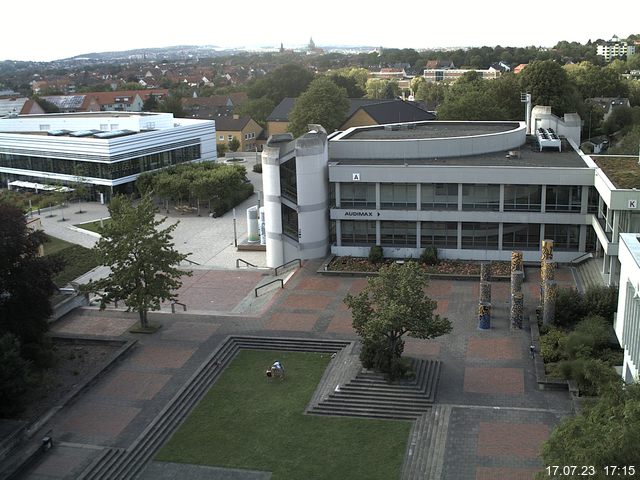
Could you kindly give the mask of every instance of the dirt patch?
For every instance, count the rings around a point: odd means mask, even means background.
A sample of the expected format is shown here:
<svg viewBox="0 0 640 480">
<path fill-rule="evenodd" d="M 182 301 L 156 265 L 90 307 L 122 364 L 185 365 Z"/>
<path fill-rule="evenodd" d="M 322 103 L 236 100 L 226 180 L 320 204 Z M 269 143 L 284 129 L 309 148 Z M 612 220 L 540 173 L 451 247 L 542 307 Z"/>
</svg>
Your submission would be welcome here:
<svg viewBox="0 0 640 480">
<path fill-rule="evenodd" d="M 81 384 L 94 375 L 104 367 L 113 353 L 119 349 L 120 345 L 98 344 L 93 343 L 81 344 L 75 344 L 54 340 L 55 355 L 57 360 L 54 366 L 38 374 L 38 387 L 33 390 L 26 399 L 27 405 L 25 410 L 20 417 L 30 422 L 34 421 L 53 407 L 59 405 L 67 395 Z"/>
</svg>

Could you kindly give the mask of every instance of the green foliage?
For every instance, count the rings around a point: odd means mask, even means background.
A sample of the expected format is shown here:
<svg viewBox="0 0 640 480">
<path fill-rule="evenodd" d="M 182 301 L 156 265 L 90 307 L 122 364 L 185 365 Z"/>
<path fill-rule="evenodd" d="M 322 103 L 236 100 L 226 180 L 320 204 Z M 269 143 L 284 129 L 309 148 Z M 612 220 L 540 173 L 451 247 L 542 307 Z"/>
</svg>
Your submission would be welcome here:
<svg viewBox="0 0 640 480">
<path fill-rule="evenodd" d="M 254 99 L 265 98 L 269 100 L 275 105 L 279 104 L 285 97 L 289 97 L 296 98 L 306 90 L 314 78 L 314 73 L 302 66 L 294 64 L 288 64 L 278 68 L 265 76 L 250 83 L 247 87 L 247 93 L 250 99 Z"/>
<path fill-rule="evenodd" d="M 595 315 L 590 315 L 579 322 L 574 329 L 568 336 L 566 340 L 566 352 L 568 357 L 573 359 L 578 358 L 586 358 L 594 356 L 601 350 L 609 345 L 613 333 L 611 324 L 602 317 Z"/>
<path fill-rule="evenodd" d="M 180 277 L 192 273 L 179 270 L 176 266 L 188 256 L 175 250 L 171 235 L 177 224 L 161 229 L 157 228 L 167 219 L 156 220 L 154 207 L 149 196 L 144 196 L 138 206 L 133 206 L 130 200 L 122 196 L 115 196 L 108 207 L 112 221 L 104 227 L 101 238 L 94 248 L 102 265 L 109 266 L 110 270 L 108 277 L 89 283 L 88 290 L 95 292 L 102 292 L 101 308 L 114 301 L 123 301 L 131 310 L 139 312 L 140 326 L 145 329 L 148 325 L 147 311 L 159 309 L 161 302 L 178 299 L 175 292 L 182 284 Z"/>
<path fill-rule="evenodd" d="M 428 277 L 416 262 L 408 262 L 400 265 L 395 263 L 381 268 L 377 277 L 369 278 L 367 286 L 357 296 L 347 295 L 343 301 L 351 309 L 354 329 L 363 340 L 363 360 L 375 366 L 392 377 L 400 372 L 402 368 L 399 363 L 404 344 L 402 337 L 406 334 L 415 338 L 428 339 L 437 337 L 450 332 L 452 328 L 451 323 L 434 312 L 438 304 L 423 293 Z"/>
<path fill-rule="evenodd" d="M 30 384 L 30 363 L 22 358 L 21 353 L 20 343 L 17 337 L 10 333 L 4 333 L 0 338 L 0 418 L 5 418 L 12 417 L 21 412 L 24 406 L 24 398 Z"/>
<path fill-rule="evenodd" d="M 566 71 L 559 64 L 551 60 L 545 61 L 536 61 L 529 64 L 520 75 L 521 89 L 532 94 L 532 100 L 534 105 L 542 105 L 551 106 L 553 113 L 560 116 L 566 113 L 578 112 L 582 100 L 568 76 Z"/>
<path fill-rule="evenodd" d="M 184 109 L 181 98 L 177 95 L 173 95 L 167 97 L 159 103 L 158 108 L 160 112 L 172 113 L 175 118 L 181 118 L 188 117 Z"/>
<path fill-rule="evenodd" d="M 64 266 L 62 270 L 53 277 L 55 284 L 59 286 L 63 286 L 87 272 L 100 265 L 99 261 L 94 251 L 79 245 L 72 245 L 52 255 L 52 258 Z"/>
<path fill-rule="evenodd" d="M 20 210 L 15 206 L 0 202 L 0 293 L 0 335 L 9 331 L 19 339 L 23 357 L 39 362 L 38 366 L 45 365 L 48 357 L 40 352 L 49 348 L 45 334 L 48 329 L 48 319 L 52 312 L 49 298 L 57 289 L 52 280 L 53 275 L 62 269 L 62 265 L 54 259 L 38 256 L 39 247 L 46 239 L 42 231 L 31 231 L 27 227 L 25 218 Z"/>
<path fill-rule="evenodd" d="M 618 290 L 616 286 L 590 286 L 584 294 L 583 305 L 583 309 L 587 315 L 594 315 L 602 317 L 612 324 L 614 314 L 617 310 L 618 298 Z"/>
<path fill-rule="evenodd" d="M 594 465 L 601 473 L 605 465 L 637 465 L 638 456 L 637 446 L 640 441 L 640 384 L 634 384 L 622 389 L 617 385 L 609 390 L 603 391 L 597 403 L 575 416 L 568 416 L 554 430 L 542 447 L 542 457 L 544 465 Z M 541 475 L 536 478 L 548 478 Z"/>
<path fill-rule="evenodd" d="M 598 97 L 625 97 L 627 93 L 626 86 L 619 73 L 612 68 L 608 67 L 600 67 L 586 61 L 578 64 L 567 66 L 565 68 L 569 78 L 576 86 L 583 99 Z"/>
<path fill-rule="evenodd" d="M 609 149 L 609 153 L 614 154 L 638 155 L 638 146 L 640 143 L 640 125 L 636 125 L 627 132 L 622 137 L 613 147 Z"/>
<path fill-rule="evenodd" d="M 566 358 L 566 345 L 567 335 L 562 330 L 555 328 L 551 328 L 545 334 L 540 337 L 540 353 L 545 363 L 552 363 L 557 362 Z"/>
<path fill-rule="evenodd" d="M 219 143 L 221 144 L 216 144 L 217 156 L 220 157 L 224 157 L 229 149 L 228 145 L 223 143 Z"/>
<path fill-rule="evenodd" d="M 434 265 L 438 263 L 438 249 L 434 246 L 427 246 L 423 251 L 420 257 L 421 263 L 428 265 Z"/>
<path fill-rule="evenodd" d="M 593 358 L 577 358 L 561 362 L 560 369 L 564 377 L 575 381 L 581 396 L 597 396 L 606 391 L 613 385 L 620 385 L 622 379 L 613 368 L 602 360 Z"/>
<path fill-rule="evenodd" d="M 364 89 L 359 86 L 358 81 L 354 76 L 349 76 L 343 75 L 333 74 L 328 77 L 340 88 L 344 88 L 347 94 L 347 98 L 362 98 L 365 93 Z"/>
<path fill-rule="evenodd" d="M 237 152 L 240 147 L 240 141 L 234 136 L 228 143 L 228 147 L 231 152 Z"/>
<path fill-rule="evenodd" d="M 258 123 L 264 128 L 266 125 L 266 119 L 273 110 L 276 105 L 271 99 L 262 97 L 260 98 L 250 99 L 239 108 L 238 114 L 241 116 L 248 116 Z"/>
<path fill-rule="evenodd" d="M 561 327 L 568 328 L 578 323 L 585 314 L 583 304 L 583 297 L 577 290 L 570 288 L 559 288 L 556 299 L 556 309 L 554 321 L 554 324 Z"/>
<path fill-rule="evenodd" d="M 289 115 L 289 128 L 295 137 L 306 133 L 308 124 L 320 124 L 330 133 L 338 129 L 345 119 L 349 107 L 349 103 L 345 89 L 338 86 L 327 77 L 320 77 L 313 81 L 305 92 L 298 97 L 292 110 Z"/>
<path fill-rule="evenodd" d="M 370 249 L 368 257 L 369 261 L 374 264 L 379 264 L 383 262 L 384 258 L 384 256 L 383 247 L 382 247 L 378 245 L 373 245 Z"/>
</svg>

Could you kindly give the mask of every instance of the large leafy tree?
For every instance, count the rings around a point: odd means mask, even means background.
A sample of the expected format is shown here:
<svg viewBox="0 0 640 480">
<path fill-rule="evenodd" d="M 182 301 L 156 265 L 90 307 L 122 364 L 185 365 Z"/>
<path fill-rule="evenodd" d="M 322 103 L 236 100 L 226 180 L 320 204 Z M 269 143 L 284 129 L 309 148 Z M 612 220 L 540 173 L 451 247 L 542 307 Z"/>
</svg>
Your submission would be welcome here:
<svg viewBox="0 0 640 480">
<path fill-rule="evenodd" d="M 10 332 L 20 341 L 22 356 L 35 362 L 38 366 L 44 366 L 49 360 L 50 345 L 45 335 L 48 328 L 48 319 L 52 312 L 49 298 L 57 289 L 52 280 L 53 275 L 62 269 L 61 262 L 51 258 L 38 256 L 39 246 L 46 240 L 43 232 L 29 229 L 22 211 L 14 206 L 0 201 L 0 334 Z"/>
<path fill-rule="evenodd" d="M 308 124 L 320 124 L 329 132 L 336 130 L 344 122 L 349 107 L 349 103 L 345 89 L 338 86 L 327 77 L 320 77 L 312 82 L 307 90 L 297 99 L 289 117 L 290 121 L 289 128 L 295 137 L 305 133 Z"/>
<path fill-rule="evenodd" d="M 363 345 L 361 359 L 366 367 L 374 367 L 393 376 L 399 373 L 397 369 L 404 346 L 403 335 L 424 339 L 430 339 L 449 333 L 452 327 L 450 322 L 434 312 L 438 303 L 424 294 L 428 277 L 416 262 L 408 262 L 402 265 L 393 264 L 381 268 L 378 276 L 370 278 L 366 287 L 357 295 L 347 295 L 343 301 L 352 310 L 353 326 L 362 339 Z"/>
<path fill-rule="evenodd" d="M 294 64 L 288 64 L 280 67 L 263 77 L 252 82 L 247 89 L 247 93 L 250 99 L 267 98 L 275 105 L 279 104 L 285 97 L 298 97 L 301 93 L 305 91 L 314 78 L 315 74 L 302 66 Z"/>
<path fill-rule="evenodd" d="M 529 64 L 520 75 L 520 83 L 522 90 L 531 93 L 533 104 L 549 106 L 556 115 L 562 115 L 579 111 L 581 107 L 582 100 L 575 87 L 561 65 L 551 60 L 535 61 Z"/>
<path fill-rule="evenodd" d="M 109 276 L 88 284 L 88 290 L 102 293 L 101 308 L 112 302 L 123 301 L 129 309 L 138 312 L 142 329 L 148 327 L 147 313 L 160 308 L 161 301 L 177 300 L 176 290 L 182 285 L 181 276 L 192 274 L 181 270 L 176 266 L 188 256 L 175 250 L 171 234 L 178 224 L 162 229 L 158 228 L 167 219 L 155 220 L 155 208 L 149 196 L 145 196 L 136 207 L 127 197 L 115 196 L 109 206 L 111 221 L 101 231 L 102 237 L 94 247 L 102 264 L 111 267 Z"/>
<path fill-rule="evenodd" d="M 601 392 L 600 398 L 583 412 L 575 416 L 566 418 L 553 432 L 543 446 L 542 457 L 545 465 L 594 465 L 598 474 L 589 478 L 611 478 L 604 475 L 604 466 L 626 466 L 633 465 L 638 469 L 638 455 L 637 446 L 640 442 L 640 385 L 636 384 L 622 388 L 617 384 L 609 386 L 608 390 Z M 550 478 L 541 474 L 538 478 Z"/>
<path fill-rule="evenodd" d="M 580 93 L 584 99 L 598 97 L 609 97 L 626 96 L 627 92 L 627 86 L 623 81 L 621 75 L 612 68 L 597 66 L 585 61 L 578 64 L 565 67 L 569 77 L 576 85 Z"/>
<path fill-rule="evenodd" d="M 509 114 L 503 104 L 506 99 L 498 97 L 496 93 L 496 83 L 500 80 L 485 81 L 475 70 L 466 73 L 457 81 L 448 88 L 444 101 L 438 108 L 438 118 L 445 120 L 508 120 Z"/>
</svg>

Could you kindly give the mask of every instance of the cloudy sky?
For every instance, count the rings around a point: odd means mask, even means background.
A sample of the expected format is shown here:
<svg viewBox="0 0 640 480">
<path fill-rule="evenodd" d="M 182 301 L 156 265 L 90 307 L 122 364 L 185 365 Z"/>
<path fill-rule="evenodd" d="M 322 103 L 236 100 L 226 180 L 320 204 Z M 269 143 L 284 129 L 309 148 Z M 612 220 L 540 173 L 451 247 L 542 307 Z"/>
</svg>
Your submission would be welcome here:
<svg viewBox="0 0 640 480">
<path fill-rule="evenodd" d="M 281 42 L 288 48 L 306 44 L 312 36 L 317 46 L 340 45 L 357 46 L 361 45 L 419 49 L 423 48 L 477 46 L 552 46 L 561 40 L 586 42 L 590 39 L 609 39 L 615 34 L 622 38 L 640 31 L 640 0 L 615 1 L 615 10 L 608 10 L 605 3 L 595 0 L 544 2 L 519 2 L 511 0 L 458 1 L 434 0 L 422 2 L 305 1 L 283 0 L 272 2 L 249 0 L 237 3 L 238 8 L 218 0 L 193 0 L 186 2 L 153 2 L 113 0 L 102 2 L 67 0 L 55 2 L 41 0 L 21 1 L 2 1 L 0 13 L 3 18 L 0 45 L 0 60 L 53 60 L 87 53 L 180 45 L 212 45 L 224 47 L 250 47 L 279 46 Z"/>
</svg>

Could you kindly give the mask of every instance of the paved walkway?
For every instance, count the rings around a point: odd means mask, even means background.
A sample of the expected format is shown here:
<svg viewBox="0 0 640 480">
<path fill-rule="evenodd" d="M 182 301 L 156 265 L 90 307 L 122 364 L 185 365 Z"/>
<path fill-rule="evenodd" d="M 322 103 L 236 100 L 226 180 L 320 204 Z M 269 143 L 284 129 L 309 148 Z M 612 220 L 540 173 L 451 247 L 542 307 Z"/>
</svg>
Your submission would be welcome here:
<svg viewBox="0 0 640 480">
<path fill-rule="evenodd" d="M 257 271 L 211 272 L 185 286 L 185 293 L 198 308 L 198 313 L 154 313 L 153 318 L 162 320 L 163 328 L 154 335 L 134 335 L 127 330 L 136 320 L 135 315 L 118 311 L 78 310 L 54 324 L 54 332 L 111 335 L 138 339 L 135 350 L 98 381 L 75 403 L 59 412 L 45 428 L 52 429 L 57 445 L 23 477 L 37 480 L 74 478 L 107 446 L 128 448 L 195 370 L 226 336 L 233 333 L 285 336 L 355 339 L 349 312 L 342 300 L 347 292 L 359 292 L 367 282 L 363 278 L 322 277 L 314 272 L 320 262 L 308 262 L 288 282 L 285 289 L 272 291 L 252 314 L 238 313 L 238 308 L 253 292 L 253 287 L 263 280 Z M 436 403 L 450 410 L 442 453 L 442 479 L 470 480 L 475 479 L 507 480 L 533 478 L 533 473 L 541 467 L 538 455 L 540 446 L 560 419 L 571 411 L 567 392 L 545 392 L 537 389 L 532 360 L 528 357 L 529 335 L 528 330 L 510 331 L 508 323 L 508 283 L 493 283 L 493 317 L 491 331 L 478 330 L 475 315 L 479 293 L 479 282 L 433 280 L 428 288 L 428 294 L 438 302 L 438 312 L 453 321 L 454 329 L 450 335 L 427 341 L 408 339 L 404 353 L 417 357 L 441 359 L 443 363 Z M 530 311 L 535 305 L 538 292 L 537 271 L 528 268 L 524 289 L 526 296 L 525 306 Z M 562 285 L 572 283 L 570 274 L 560 269 L 557 275 Z"/>
</svg>

